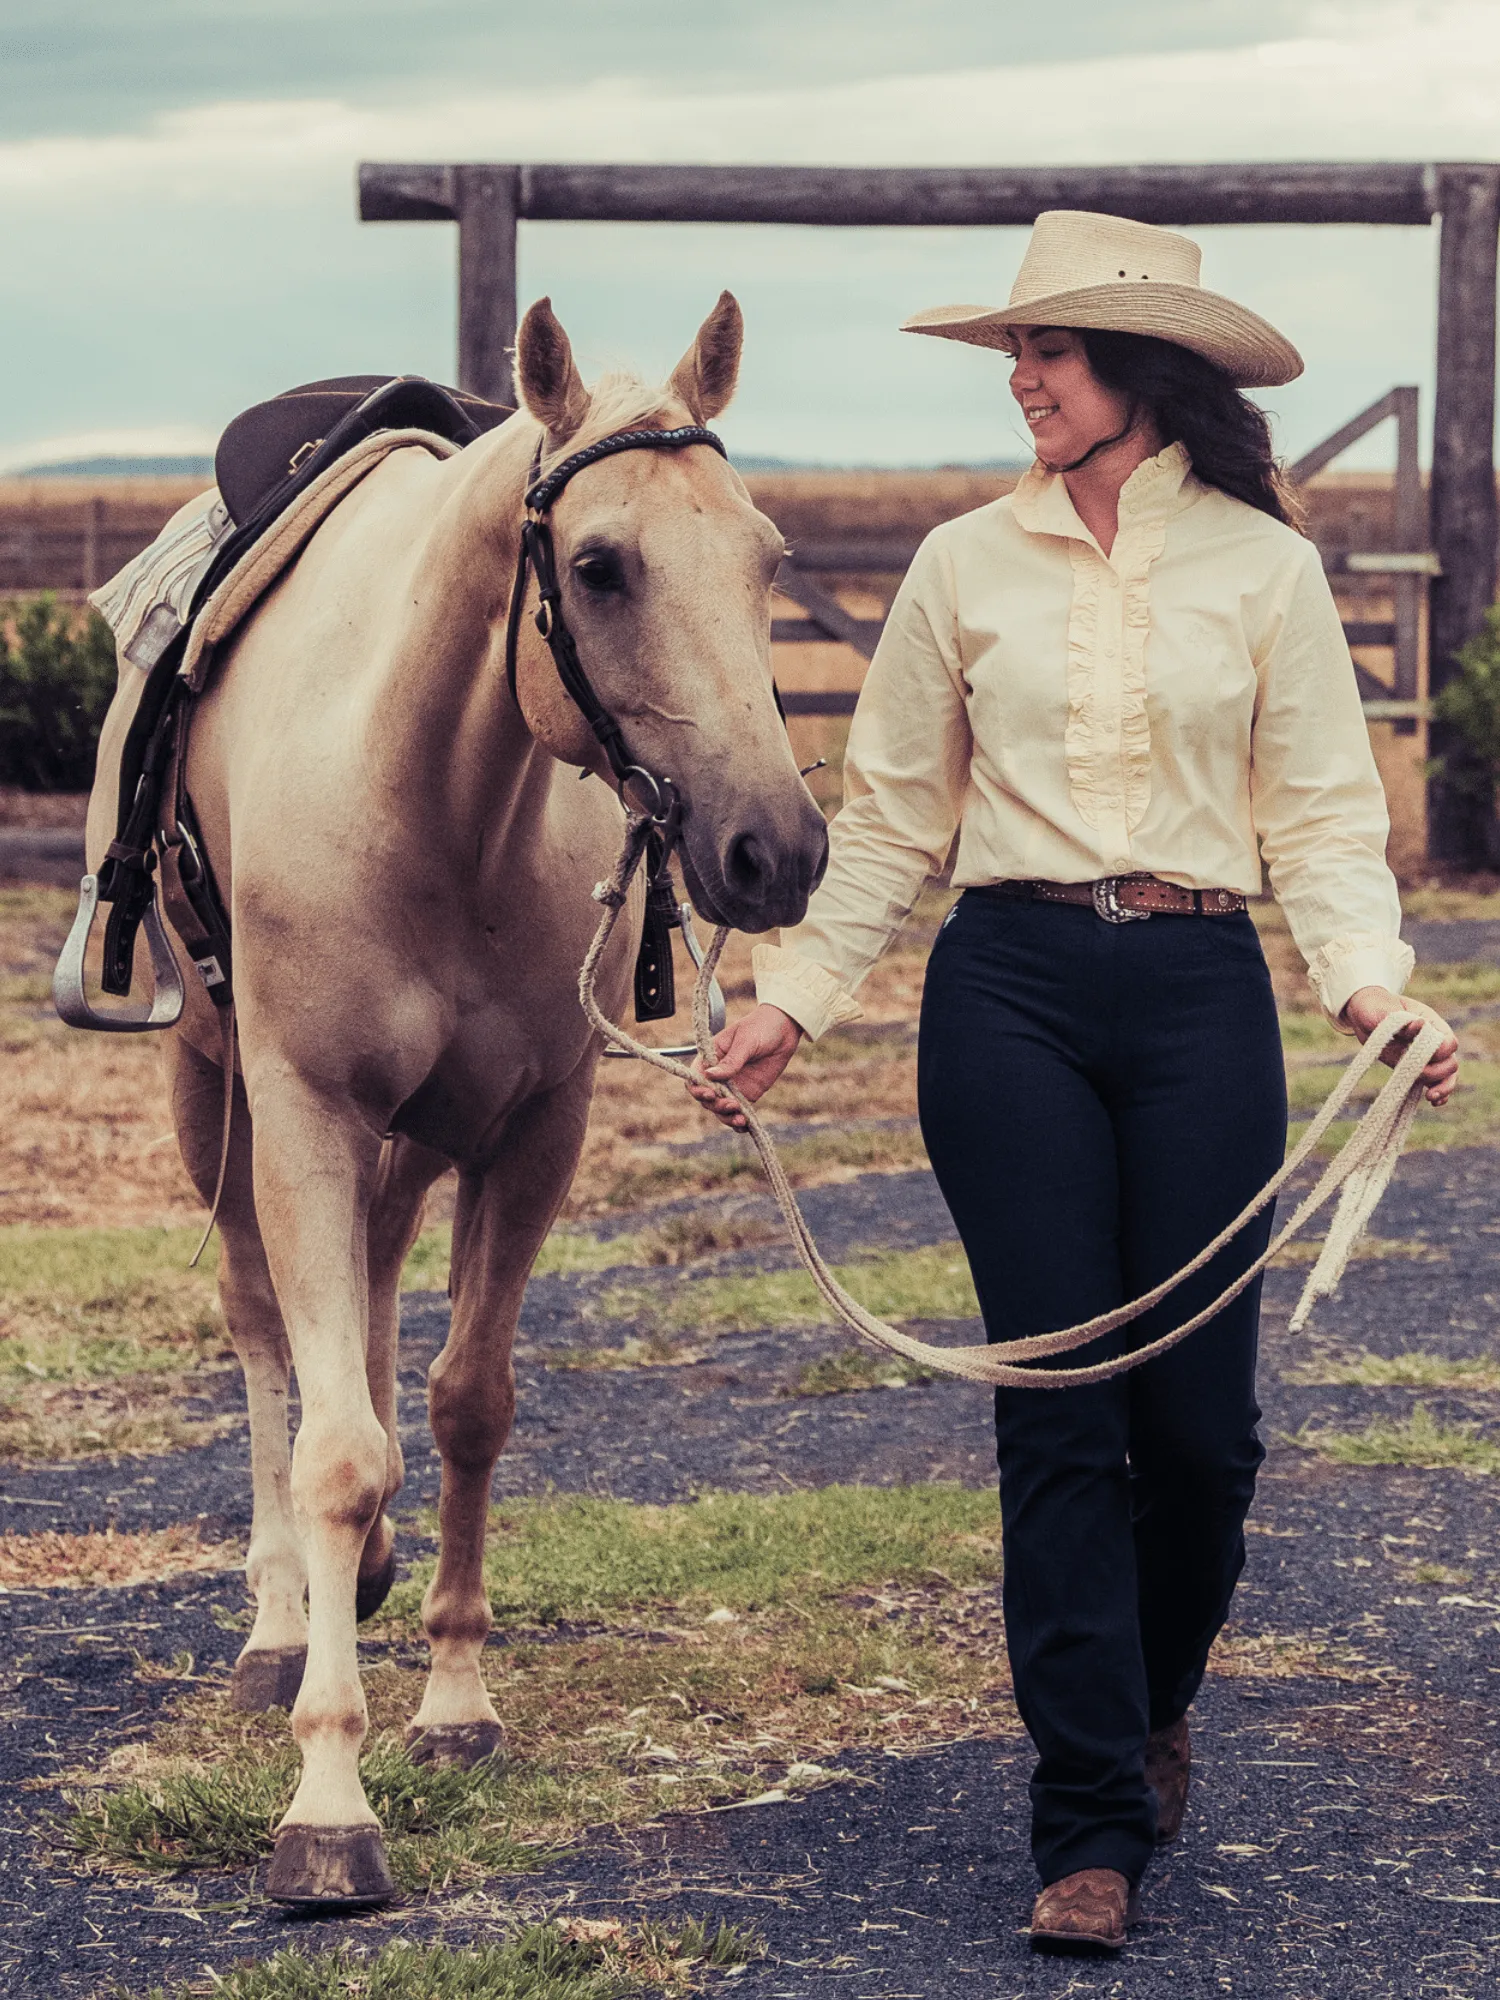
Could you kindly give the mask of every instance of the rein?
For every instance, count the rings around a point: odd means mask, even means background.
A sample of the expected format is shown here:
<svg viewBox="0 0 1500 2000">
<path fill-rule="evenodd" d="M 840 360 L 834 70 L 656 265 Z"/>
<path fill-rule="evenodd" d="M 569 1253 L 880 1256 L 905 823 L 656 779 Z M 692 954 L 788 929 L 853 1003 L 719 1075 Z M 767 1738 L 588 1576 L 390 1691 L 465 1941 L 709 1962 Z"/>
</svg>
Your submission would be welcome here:
<svg viewBox="0 0 1500 2000">
<path fill-rule="evenodd" d="M 715 1085 L 738 1104 L 797 1253 L 823 1300 L 843 1324 L 882 1347 L 938 1373 L 990 1386 L 1064 1388 L 1099 1383 L 1129 1371 L 1173 1348 L 1238 1297 L 1334 1194 L 1341 1194 L 1327 1237 L 1291 1321 L 1291 1332 L 1301 1331 L 1314 1300 L 1334 1292 L 1350 1256 L 1391 1177 L 1422 1095 L 1421 1075 L 1443 1038 L 1443 1030 L 1411 1014 L 1389 1015 L 1357 1051 L 1287 1161 L 1249 1205 L 1179 1272 L 1129 1304 L 1054 1333 L 983 1346 L 938 1347 L 907 1334 L 870 1313 L 841 1286 L 819 1252 L 768 1132 L 750 1103 L 728 1082 Z M 1263 1254 L 1210 1304 L 1166 1335 L 1109 1360 L 1062 1368 L 1018 1365 L 1070 1354 L 1140 1318 L 1205 1266 L 1257 1216 L 1307 1161 L 1394 1034 L 1416 1020 L 1418 1032 L 1350 1136 Z M 647 844 L 652 822 L 633 813 L 615 875 L 592 892 L 604 911 L 580 975 L 580 999 L 589 1021 L 606 1042 L 689 1084 L 703 1079 L 671 1054 L 640 1043 L 604 1016 L 593 994 L 598 967 Z M 700 967 L 693 995 L 694 1036 L 705 1068 L 716 1059 L 708 1006 L 713 975 L 729 934 L 721 925 Z"/>
</svg>

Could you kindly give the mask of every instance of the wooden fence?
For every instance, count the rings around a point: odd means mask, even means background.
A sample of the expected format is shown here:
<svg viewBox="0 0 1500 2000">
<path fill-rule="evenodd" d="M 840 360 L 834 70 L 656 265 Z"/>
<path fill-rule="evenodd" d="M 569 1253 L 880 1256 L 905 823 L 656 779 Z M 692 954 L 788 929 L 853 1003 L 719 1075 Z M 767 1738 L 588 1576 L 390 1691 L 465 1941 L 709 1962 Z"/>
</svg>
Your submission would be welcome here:
<svg viewBox="0 0 1500 2000">
<path fill-rule="evenodd" d="M 1167 225 L 1267 224 L 1440 226 L 1431 539 L 1438 560 L 1430 598 L 1434 688 L 1455 671 L 1455 653 L 1478 629 L 1495 593 L 1499 521 L 1494 466 L 1497 241 L 1500 237 L 1500 162 L 1223 163 L 1041 168 L 840 168 L 512 163 L 364 163 L 359 170 L 359 210 L 362 220 L 458 223 L 459 385 L 488 396 L 505 395 L 517 314 L 516 239 L 521 221 L 708 222 L 843 226 L 986 226 L 1028 224 L 1045 208 L 1094 209 Z M 1470 866 L 1489 862 L 1492 816 L 1467 764 L 1472 754 L 1450 725 L 1434 735 L 1446 768 L 1431 784 L 1434 856 Z"/>
</svg>

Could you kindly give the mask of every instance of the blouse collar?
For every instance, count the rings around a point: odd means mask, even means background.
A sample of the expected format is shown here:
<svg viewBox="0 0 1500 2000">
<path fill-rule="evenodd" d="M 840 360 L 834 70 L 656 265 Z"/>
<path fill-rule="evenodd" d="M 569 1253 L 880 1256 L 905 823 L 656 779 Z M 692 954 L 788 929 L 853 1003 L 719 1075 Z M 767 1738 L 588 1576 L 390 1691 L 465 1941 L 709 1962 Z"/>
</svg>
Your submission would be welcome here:
<svg viewBox="0 0 1500 2000">
<path fill-rule="evenodd" d="M 1162 521 L 1186 507 L 1196 495 L 1198 482 L 1192 478 L 1191 460 L 1182 442 L 1175 442 L 1137 467 L 1122 486 L 1119 504 L 1120 531 Z M 1031 533 L 1056 536 L 1097 545 L 1075 510 L 1062 474 L 1050 470 L 1037 461 L 1026 471 L 1011 495 L 1013 516 L 1021 527 Z"/>
</svg>

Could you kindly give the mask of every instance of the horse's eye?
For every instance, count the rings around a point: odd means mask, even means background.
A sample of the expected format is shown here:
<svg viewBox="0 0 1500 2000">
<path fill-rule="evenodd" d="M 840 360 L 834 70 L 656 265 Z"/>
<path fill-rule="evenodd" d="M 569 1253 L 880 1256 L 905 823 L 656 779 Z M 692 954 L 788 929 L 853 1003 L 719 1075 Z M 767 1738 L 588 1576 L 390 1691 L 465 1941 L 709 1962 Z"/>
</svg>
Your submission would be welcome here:
<svg viewBox="0 0 1500 2000">
<path fill-rule="evenodd" d="M 581 557 L 574 565 L 574 574 L 587 590 L 596 594 L 610 594 L 624 589 L 623 571 L 617 559 L 611 555 L 593 553 Z"/>
</svg>

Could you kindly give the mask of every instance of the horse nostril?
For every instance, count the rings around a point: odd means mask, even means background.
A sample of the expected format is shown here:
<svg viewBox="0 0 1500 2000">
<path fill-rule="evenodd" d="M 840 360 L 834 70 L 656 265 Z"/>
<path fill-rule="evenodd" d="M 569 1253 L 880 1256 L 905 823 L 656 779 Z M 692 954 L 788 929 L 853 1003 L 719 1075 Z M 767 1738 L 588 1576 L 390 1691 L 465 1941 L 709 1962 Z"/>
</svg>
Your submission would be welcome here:
<svg viewBox="0 0 1500 2000">
<path fill-rule="evenodd" d="M 728 887 L 746 897 L 756 896 L 770 879 L 774 870 L 755 834 L 743 832 L 730 843 L 725 859 L 725 875 Z"/>
</svg>

